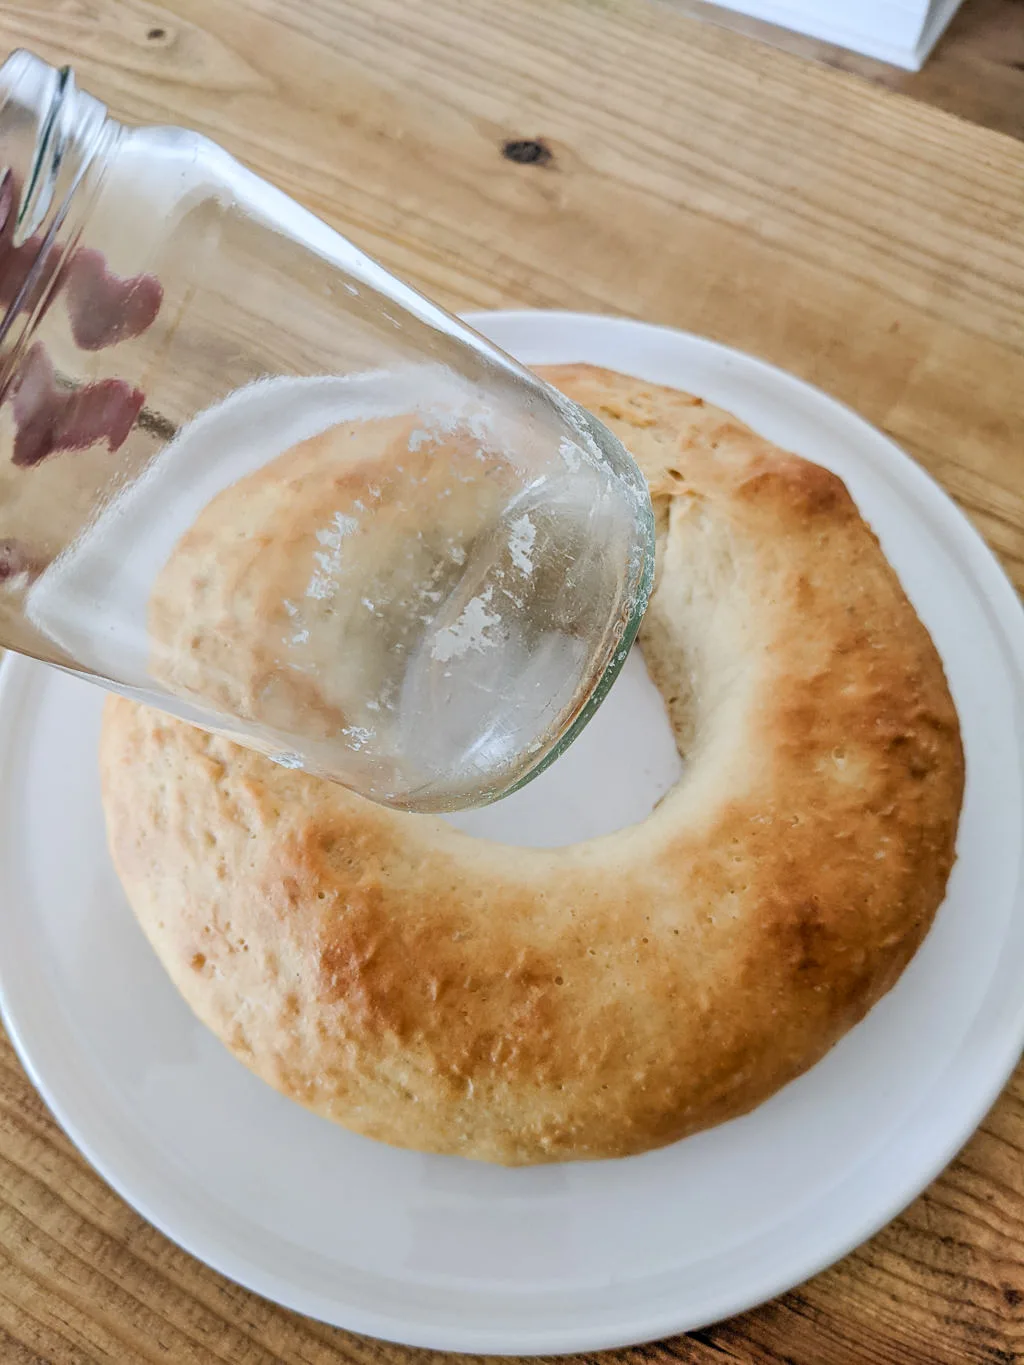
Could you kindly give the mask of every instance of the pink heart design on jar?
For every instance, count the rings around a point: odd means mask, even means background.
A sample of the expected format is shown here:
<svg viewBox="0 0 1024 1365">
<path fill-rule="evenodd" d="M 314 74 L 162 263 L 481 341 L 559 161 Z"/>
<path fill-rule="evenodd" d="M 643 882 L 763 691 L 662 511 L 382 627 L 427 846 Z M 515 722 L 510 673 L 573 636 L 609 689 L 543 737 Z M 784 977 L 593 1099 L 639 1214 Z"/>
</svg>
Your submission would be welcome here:
<svg viewBox="0 0 1024 1365">
<path fill-rule="evenodd" d="M 64 390 L 57 385 L 54 368 L 44 346 L 37 342 L 28 351 L 19 366 L 9 391 L 16 425 L 12 463 L 22 467 L 35 465 L 53 452 L 85 449 L 104 438 L 111 453 L 116 451 L 126 439 L 143 405 L 144 394 L 121 379 L 104 379 L 77 390 Z"/>
<path fill-rule="evenodd" d="M 83 350 L 94 351 L 139 336 L 153 323 L 162 304 L 163 288 L 155 276 L 146 273 L 123 279 L 110 271 L 101 252 L 89 247 L 76 250 L 64 271 L 64 292 L 74 340 Z"/>
</svg>

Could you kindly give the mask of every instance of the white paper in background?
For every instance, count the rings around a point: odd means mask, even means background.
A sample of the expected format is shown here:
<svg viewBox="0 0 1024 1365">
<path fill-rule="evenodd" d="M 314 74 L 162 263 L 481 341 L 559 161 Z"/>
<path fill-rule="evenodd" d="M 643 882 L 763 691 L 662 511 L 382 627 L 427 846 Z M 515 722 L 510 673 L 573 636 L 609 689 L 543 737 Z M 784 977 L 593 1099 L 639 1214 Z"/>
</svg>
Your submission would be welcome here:
<svg viewBox="0 0 1024 1365">
<path fill-rule="evenodd" d="M 717 6 L 757 18 L 910 70 L 920 69 L 963 0 L 715 0 Z"/>
</svg>

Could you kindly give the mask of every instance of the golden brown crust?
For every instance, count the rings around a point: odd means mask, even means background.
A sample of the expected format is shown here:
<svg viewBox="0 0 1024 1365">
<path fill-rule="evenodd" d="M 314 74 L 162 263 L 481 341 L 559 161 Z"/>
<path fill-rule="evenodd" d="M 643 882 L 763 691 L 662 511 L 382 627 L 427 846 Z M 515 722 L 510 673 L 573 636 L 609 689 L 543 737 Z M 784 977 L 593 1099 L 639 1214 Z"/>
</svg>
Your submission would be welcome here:
<svg viewBox="0 0 1024 1365">
<path fill-rule="evenodd" d="M 643 824 L 556 851 L 510 848 L 466 837 L 435 817 L 400 815 L 115 696 L 107 704 L 101 755 L 104 801 L 114 862 L 141 924 L 186 1000 L 232 1050 L 279 1090 L 359 1132 L 404 1146 L 513 1164 L 624 1155 L 655 1147 L 747 1111 L 813 1064 L 891 987 L 930 927 L 952 864 L 964 773 L 957 720 L 935 649 L 839 479 L 760 440 L 734 419 L 685 395 L 582 365 L 543 372 L 615 430 L 645 469 L 659 514 L 659 580 L 641 638 L 650 669 L 665 697 L 688 765 L 682 780 Z"/>
</svg>

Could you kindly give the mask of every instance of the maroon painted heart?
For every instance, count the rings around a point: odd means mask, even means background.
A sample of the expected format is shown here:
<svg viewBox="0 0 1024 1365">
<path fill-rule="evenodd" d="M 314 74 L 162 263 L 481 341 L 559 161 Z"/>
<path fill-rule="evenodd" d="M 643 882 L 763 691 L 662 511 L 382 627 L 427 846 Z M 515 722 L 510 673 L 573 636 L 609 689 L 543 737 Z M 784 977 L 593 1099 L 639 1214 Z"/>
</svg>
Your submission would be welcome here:
<svg viewBox="0 0 1024 1365">
<path fill-rule="evenodd" d="M 114 453 L 125 441 L 144 403 L 144 394 L 123 380 L 110 378 L 86 385 L 77 391 L 58 388 L 52 363 L 44 346 L 37 342 L 29 349 L 18 368 L 9 390 L 15 423 L 13 463 L 22 467 L 35 465 L 54 452 L 85 449 L 103 439 Z"/>
<path fill-rule="evenodd" d="M 152 324 L 161 305 L 164 290 L 155 276 L 146 273 L 122 279 L 108 269 L 103 254 L 94 248 L 82 248 L 76 251 L 65 269 L 63 287 L 74 340 L 84 350 L 97 350 L 138 336 Z"/>
<path fill-rule="evenodd" d="M 75 250 L 61 269 L 59 285 L 65 295 L 73 337 L 82 350 L 97 350 L 140 335 L 152 324 L 162 303 L 163 289 L 156 277 L 146 273 L 122 279 L 108 269 L 103 253 L 88 246 Z M 18 183 L 9 171 L 0 178 L 0 308 L 14 304 L 42 250 L 42 240 L 37 234 L 16 247 L 14 243 Z M 47 247 L 47 260 L 38 273 L 40 283 L 19 301 L 19 311 L 35 307 L 40 289 L 45 288 L 62 253 L 58 245 Z"/>
</svg>

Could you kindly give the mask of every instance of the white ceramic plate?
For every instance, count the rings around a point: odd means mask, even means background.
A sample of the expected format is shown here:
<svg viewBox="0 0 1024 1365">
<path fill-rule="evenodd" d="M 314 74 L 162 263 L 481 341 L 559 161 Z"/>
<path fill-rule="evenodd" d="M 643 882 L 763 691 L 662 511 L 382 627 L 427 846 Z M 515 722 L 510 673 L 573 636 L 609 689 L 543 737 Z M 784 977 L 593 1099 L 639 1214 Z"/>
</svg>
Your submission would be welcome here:
<svg viewBox="0 0 1024 1365">
<path fill-rule="evenodd" d="M 6 663 L 0 699 L 0 995 L 6 1022 L 23 1061 L 68 1134 L 118 1191 L 169 1236 L 228 1276 L 294 1309 L 361 1332 L 429 1347 L 484 1352 L 554 1352 L 620 1345 L 706 1324 L 777 1294 L 835 1260 L 899 1211 L 948 1161 L 980 1120 L 1012 1068 L 1024 1038 L 1024 914 L 1021 893 L 1022 764 L 1021 733 L 1024 621 L 1015 595 L 982 542 L 946 497 L 883 436 L 829 398 L 765 364 L 697 338 L 626 321 L 543 313 L 512 313 L 475 320 L 500 344 L 529 363 L 589 361 L 692 390 L 731 410 L 767 436 L 834 469 L 845 478 L 938 643 L 959 706 L 968 758 L 968 789 L 951 891 L 921 952 L 893 992 L 821 1064 L 748 1117 L 649 1156 L 623 1161 L 511 1171 L 396 1151 L 339 1130 L 278 1096 L 236 1063 L 180 1002 L 131 917 L 105 852 L 96 770 L 100 691 L 17 658 Z M 575 763 L 616 769 L 607 725 L 584 734 Z M 672 776 L 655 746 L 641 768 L 656 789 Z M 587 825 L 594 782 L 577 792 L 574 819 Z M 518 820 L 531 824 L 527 801 L 547 801 L 540 783 L 522 794 Z M 569 757 L 548 775 L 569 782 Z M 665 735 L 652 711 L 647 736 Z"/>
</svg>

